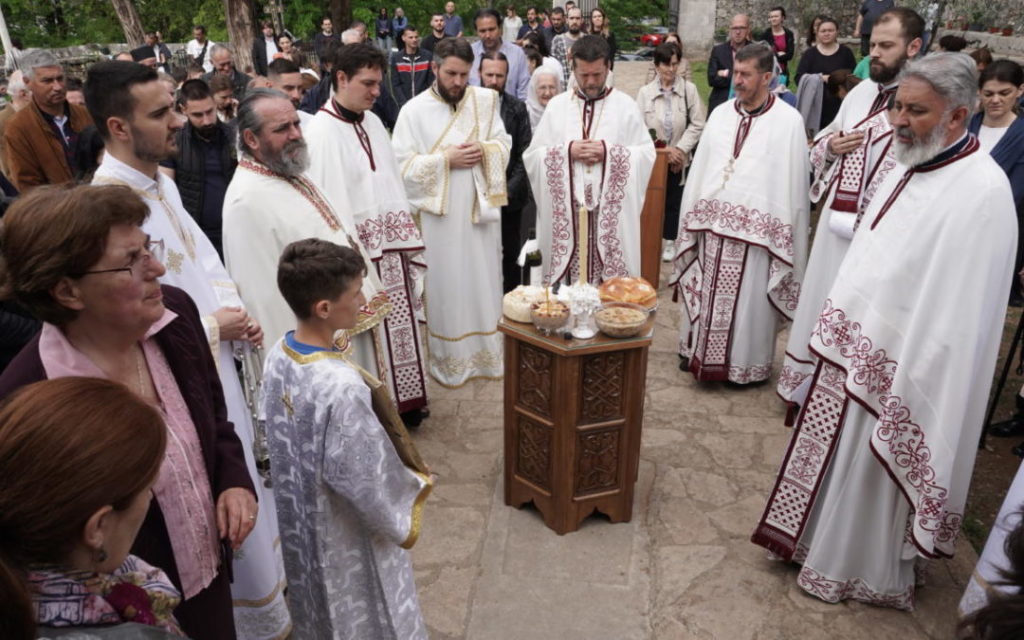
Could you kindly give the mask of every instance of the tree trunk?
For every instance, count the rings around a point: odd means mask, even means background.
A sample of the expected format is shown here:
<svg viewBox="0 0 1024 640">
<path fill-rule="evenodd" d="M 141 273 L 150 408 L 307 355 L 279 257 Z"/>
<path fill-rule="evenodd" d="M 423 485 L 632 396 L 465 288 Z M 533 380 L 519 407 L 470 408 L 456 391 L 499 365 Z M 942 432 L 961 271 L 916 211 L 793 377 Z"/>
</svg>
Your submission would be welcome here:
<svg viewBox="0 0 1024 640">
<path fill-rule="evenodd" d="M 351 0 L 330 0 L 330 12 L 334 25 L 336 25 L 336 34 L 350 27 L 353 20 L 351 4 Z"/>
<path fill-rule="evenodd" d="M 252 0 L 223 0 L 234 65 L 237 70 L 252 74 L 253 64 L 251 51 L 254 40 L 254 33 L 253 4 Z"/>
<path fill-rule="evenodd" d="M 111 0 L 112 4 L 123 29 L 127 43 L 130 49 L 138 47 L 142 45 L 144 40 L 144 31 L 137 11 L 132 0 Z"/>
</svg>

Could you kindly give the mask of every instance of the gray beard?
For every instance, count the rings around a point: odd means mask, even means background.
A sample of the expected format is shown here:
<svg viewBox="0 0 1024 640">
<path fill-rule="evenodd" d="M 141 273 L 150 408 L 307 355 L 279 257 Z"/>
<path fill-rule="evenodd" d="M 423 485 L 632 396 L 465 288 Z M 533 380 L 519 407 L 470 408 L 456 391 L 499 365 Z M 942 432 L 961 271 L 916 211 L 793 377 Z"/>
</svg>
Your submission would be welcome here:
<svg viewBox="0 0 1024 640">
<path fill-rule="evenodd" d="M 309 161 L 307 146 L 304 140 L 299 140 L 288 144 L 275 158 L 264 155 L 263 164 L 273 172 L 289 178 L 298 177 L 308 169 Z"/>
<path fill-rule="evenodd" d="M 948 122 L 948 116 L 945 116 L 939 124 L 924 138 L 916 139 L 910 144 L 905 144 L 894 138 L 894 157 L 902 164 L 909 167 L 914 167 L 930 160 L 939 154 L 945 146 L 945 134 L 944 127 Z M 894 130 L 894 135 L 898 135 L 902 132 L 910 133 L 908 129 L 898 128 Z"/>
</svg>

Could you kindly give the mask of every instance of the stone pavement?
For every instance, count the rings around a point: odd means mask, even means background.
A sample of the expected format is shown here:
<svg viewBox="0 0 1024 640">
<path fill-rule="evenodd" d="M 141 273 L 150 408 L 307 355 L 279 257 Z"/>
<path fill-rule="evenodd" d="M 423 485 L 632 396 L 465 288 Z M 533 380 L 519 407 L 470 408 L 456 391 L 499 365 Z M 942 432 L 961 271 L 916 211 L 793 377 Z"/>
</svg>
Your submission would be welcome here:
<svg viewBox="0 0 1024 640">
<path fill-rule="evenodd" d="M 579 531 L 560 537 L 546 527 L 531 505 L 519 510 L 504 505 L 502 483 L 502 382 L 474 382 L 458 390 L 430 387 L 432 416 L 413 434 L 421 453 L 440 478 L 425 508 L 422 535 L 412 554 L 423 613 L 433 639 L 506 640 L 632 640 L 840 638 L 874 640 L 954 637 L 957 603 L 977 556 L 963 540 L 954 560 L 931 563 L 927 586 L 918 590 L 917 611 L 906 613 L 854 603 L 829 605 L 807 595 L 795 585 L 796 567 L 768 560 L 764 551 L 747 540 L 760 515 L 789 438 L 782 403 L 774 393 L 774 383 L 743 389 L 694 382 L 692 376 L 678 371 L 676 351 L 678 307 L 663 290 L 654 341 L 650 349 L 640 469 L 632 522 L 612 524 L 601 516 L 590 516 Z"/>
<path fill-rule="evenodd" d="M 440 479 L 425 508 L 422 535 L 412 554 L 423 614 L 434 640 L 690 640 L 887 639 L 952 638 L 957 620 L 956 604 L 978 557 L 962 538 L 954 560 L 932 563 L 928 585 L 917 592 L 917 610 L 911 614 L 854 603 L 829 605 L 805 594 L 795 583 L 797 568 L 768 560 L 764 551 L 749 542 L 790 437 L 783 423 L 784 411 L 771 383 L 748 389 L 731 389 L 719 384 L 701 385 L 679 370 L 676 354 L 678 307 L 663 290 L 654 341 L 650 349 L 640 467 L 631 523 L 612 524 L 600 515 L 588 518 L 579 531 L 560 537 L 546 527 L 531 505 L 519 510 L 504 505 L 502 479 L 502 383 L 478 381 L 456 391 L 430 386 L 432 415 L 412 437 Z M 634 95 L 645 79 L 648 63 L 618 63 L 615 72 L 616 88 Z M 777 352 L 780 361 L 786 333 L 781 333 Z"/>
</svg>

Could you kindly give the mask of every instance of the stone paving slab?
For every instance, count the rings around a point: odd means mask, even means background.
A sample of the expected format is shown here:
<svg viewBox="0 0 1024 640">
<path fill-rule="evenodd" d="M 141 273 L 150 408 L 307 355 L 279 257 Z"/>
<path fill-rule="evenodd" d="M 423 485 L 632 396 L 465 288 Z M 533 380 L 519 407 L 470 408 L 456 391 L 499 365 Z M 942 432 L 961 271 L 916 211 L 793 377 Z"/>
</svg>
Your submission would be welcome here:
<svg viewBox="0 0 1024 640">
<path fill-rule="evenodd" d="M 678 370 L 676 354 L 678 309 L 663 290 L 649 361 L 639 479 L 631 522 L 612 524 L 601 516 L 590 516 L 578 531 L 561 537 L 546 527 L 532 506 L 516 509 L 504 505 L 502 481 L 502 382 L 475 382 L 453 391 L 430 385 L 432 415 L 413 435 L 424 457 L 439 474 L 438 486 L 425 506 L 423 532 L 412 554 L 423 613 L 433 638 L 481 640 L 701 640 L 705 639 L 756 640 L 833 638 L 874 640 L 954 637 L 956 604 L 978 557 L 962 539 L 954 560 L 931 563 L 927 585 L 918 590 L 917 611 L 907 613 L 855 603 L 825 604 L 795 586 L 797 567 L 768 560 L 763 550 L 749 542 L 791 433 L 783 424 L 784 409 L 771 384 L 742 389 L 700 384 Z M 781 333 L 779 355 L 786 336 Z"/>
</svg>

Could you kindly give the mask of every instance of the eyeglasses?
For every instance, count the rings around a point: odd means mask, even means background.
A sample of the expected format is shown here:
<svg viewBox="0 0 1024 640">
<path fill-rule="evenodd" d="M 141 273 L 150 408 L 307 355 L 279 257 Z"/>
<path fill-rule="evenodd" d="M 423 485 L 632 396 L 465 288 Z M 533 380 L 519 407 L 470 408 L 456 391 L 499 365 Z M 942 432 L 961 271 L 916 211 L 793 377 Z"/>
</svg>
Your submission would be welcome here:
<svg viewBox="0 0 1024 640">
<path fill-rule="evenodd" d="M 131 275 L 136 275 L 134 269 L 137 267 L 147 267 L 151 259 L 162 263 L 164 257 L 165 249 L 163 240 L 153 240 L 147 236 L 143 249 L 133 257 L 127 266 L 120 268 L 97 270 L 93 270 L 82 272 L 81 276 L 92 274 L 113 273 L 126 271 Z"/>
</svg>

